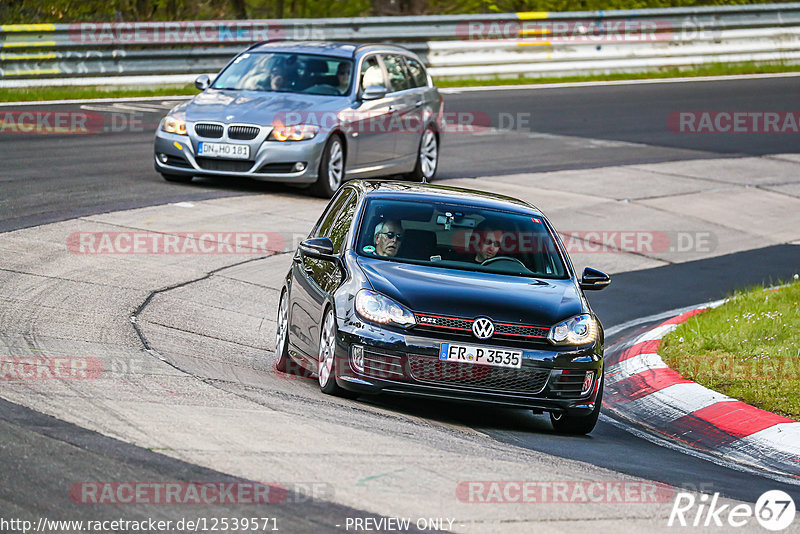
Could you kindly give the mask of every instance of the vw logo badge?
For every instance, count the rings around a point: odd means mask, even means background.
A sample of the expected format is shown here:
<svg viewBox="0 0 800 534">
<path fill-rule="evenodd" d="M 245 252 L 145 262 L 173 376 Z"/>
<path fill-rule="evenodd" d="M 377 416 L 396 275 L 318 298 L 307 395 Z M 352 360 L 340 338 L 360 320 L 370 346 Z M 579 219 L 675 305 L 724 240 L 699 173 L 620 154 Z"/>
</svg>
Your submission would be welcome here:
<svg viewBox="0 0 800 534">
<path fill-rule="evenodd" d="M 494 331 L 494 325 L 490 319 L 484 317 L 480 317 L 474 320 L 472 327 L 473 334 L 479 339 L 489 339 L 493 335 Z"/>
</svg>

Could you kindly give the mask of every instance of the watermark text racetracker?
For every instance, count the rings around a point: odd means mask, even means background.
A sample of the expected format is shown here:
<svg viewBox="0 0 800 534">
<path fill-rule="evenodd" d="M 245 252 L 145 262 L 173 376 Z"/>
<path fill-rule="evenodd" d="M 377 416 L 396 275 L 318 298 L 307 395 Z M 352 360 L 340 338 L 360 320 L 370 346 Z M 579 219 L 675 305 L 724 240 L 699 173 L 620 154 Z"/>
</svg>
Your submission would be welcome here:
<svg viewBox="0 0 800 534">
<path fill-rule="evenodd" d="M 141 231 L 121 231 L 117 232 L 76 232 L 69 235 L 66 244 L 69 252 L 82 255 L 155 254 L 272 254 L 294 250 L 308 236 L 297 233 L 263 232 L 200 231 L 164 233 Z M 596 230 L 574 230 L 559 232 L 568 253 L 666 253 L 713 252 L 719 243 L 716 234 L 708 231 Z M 534 232 L 502 231 L 499 240 L 499 254 L 518 254 L 542 252 L 550 246 L 551 242 L 544 234 Z M 456 253 L 476 253 L 487 232 L 460 231 L 455 233 L 450 244 Z"/>
<path fill-rule="evenodd" d="M 456 488 L 456 496 L 460 502 L 475 504 L 501 504 L 606 503 L 631 504 L 663 503 L 670 502 L 674 494 L 674 488 L 663 483 L 651 482 L 611 480 L 599 481 L 542 481 L 520 480 L 495 480 L 493 481 L 461 481 Z"/>
<path fill-rule="evenodd" d="M 683 134 L 800 134 L 800 111 L 713 110 L 695 111 L 676 111 L 669 114 L 667 118 L 667 127 L 671 132 Z"/>
<path fill-rule="evenodd" d="M 81 111 L 59 110 L 0 110 L 0 134 L 19 134 L 54 135 L 75 134 L 79 135 L 128 132 L 133 133 L 144 132 L 147 126 L 144 121 L 143 113 L 131 112 L 115 112 L 103 114 Z"/>
</svg>

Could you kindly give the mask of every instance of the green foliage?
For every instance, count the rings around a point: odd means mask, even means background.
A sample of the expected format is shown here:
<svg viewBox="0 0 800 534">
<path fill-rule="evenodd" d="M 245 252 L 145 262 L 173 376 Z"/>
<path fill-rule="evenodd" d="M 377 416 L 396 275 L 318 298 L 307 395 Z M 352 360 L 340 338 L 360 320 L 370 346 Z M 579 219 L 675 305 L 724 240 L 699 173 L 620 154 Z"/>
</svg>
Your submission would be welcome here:
<svg viewBox="0 0 800 534">
<path fill-rule="evenodd" d="M 796 418 L 800 416 L 800 283 L 796 282 L 773 292 L 759 288 L 737 292 L 732 300 L 715 309 L 703 312 L 691 318 L 662 340 L 659 353 L 668 365 L 686 377 L 717 391 L 764 409 Z"/>
</svg>

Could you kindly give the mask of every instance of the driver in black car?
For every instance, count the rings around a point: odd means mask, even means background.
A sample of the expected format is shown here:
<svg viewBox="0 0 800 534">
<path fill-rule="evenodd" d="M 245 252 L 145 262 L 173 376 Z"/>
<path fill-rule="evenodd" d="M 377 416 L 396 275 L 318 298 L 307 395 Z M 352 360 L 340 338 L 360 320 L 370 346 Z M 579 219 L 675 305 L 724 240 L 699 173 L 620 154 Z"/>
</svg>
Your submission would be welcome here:
<svg viewBox="0 0 800 534">
<path fill-rule="evenodd" d="M 475 230 L 478 237 L 477 251 L 473 259 L 476 263 L 482 263 L 496 256 L 501 247 L 502 231 L 498 229 L 494 228 L 487 224 L 481 223 Z"/>
</svg>

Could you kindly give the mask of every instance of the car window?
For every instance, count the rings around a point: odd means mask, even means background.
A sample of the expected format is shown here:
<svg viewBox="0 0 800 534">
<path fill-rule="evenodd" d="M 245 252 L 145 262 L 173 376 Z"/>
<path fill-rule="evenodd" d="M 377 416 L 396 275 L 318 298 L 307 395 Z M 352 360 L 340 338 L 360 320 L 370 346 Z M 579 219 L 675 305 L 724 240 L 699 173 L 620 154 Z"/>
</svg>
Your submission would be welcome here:
<svg viewBox="0 0 800 534">
<path fill-rule="evenodd" d="M 406 57 L 405 59 L 408 68 L 411 74 L 411 80 L 416 87 L 426 87 L 428 82 L 427 79 L 427 75 L 421 63 L 415 59 Z"/>
<path fill-rule="evenodd" d="M 343 190 L 331 201 L 319 222 L 311 237 L 331 237 L 331 230 L 336 220 L 336 218 L 343 205 L 352 194 L 352 189 Z"/>
<path fill-rule="evenodd" d="M 264 91 L 269 92 L 287 92 L 339 96 L 348 93 L 351 82 L 352 60 L 307 54 L 246 52 L 237 57 L 231 64 L 222 71 L 212 85 L 215 89 Z"/>
<path fill-rule="evenodd" d="M 410 74 L 407 72 L 405 64 L 401 56 L 393 55 L 383 55 L 382 57 L 388 76 L 392 91 L 400 91 L 408 89 L 412 87 Z"/>
<path fill-rule="evenodd" d="M 333 223 L 330 227 L 329 233 L 329 237 L 333 243 L 334 253 L 338 254 L 341 253 L 354 217 L 357 204 L 357 197 L 355 193 L 351 193 L 347 197 L 342 207 L 338 213 Z"/>
<path fill-rule="evenodd" d="M 568 271 L 561 257 L 559 248 L 543 217 L 532 213 L 507 212 L 448 201 L 414 201 L 376 198 L 368 200 L 355 246 L 358 254 L 384 260 L 420 264 L 436 267 L 540 278 L 568 278 Z"/>
<path fill-rule="evenodd" d="M 314 233 L 314 237 L 327 237 L 331 239 L 334 249 L 334 253 L 340 253 L 346 240 L 348 231 L 352 222 L 357 202 L 357 195 L 350 188 L 342 192 L 330 205 L 329 209 L 325 212 L 317 229 Z"/>
<path fill-rule="evenodd" d="M 363 89 L 375 85 L 386 87 L 388 88 L 383 72 L 379 64 L 376 56 L 370 56 L 363 61 L 362 63 L 360 75 L 361 79 L 361 88 Z"/>
</svg>

